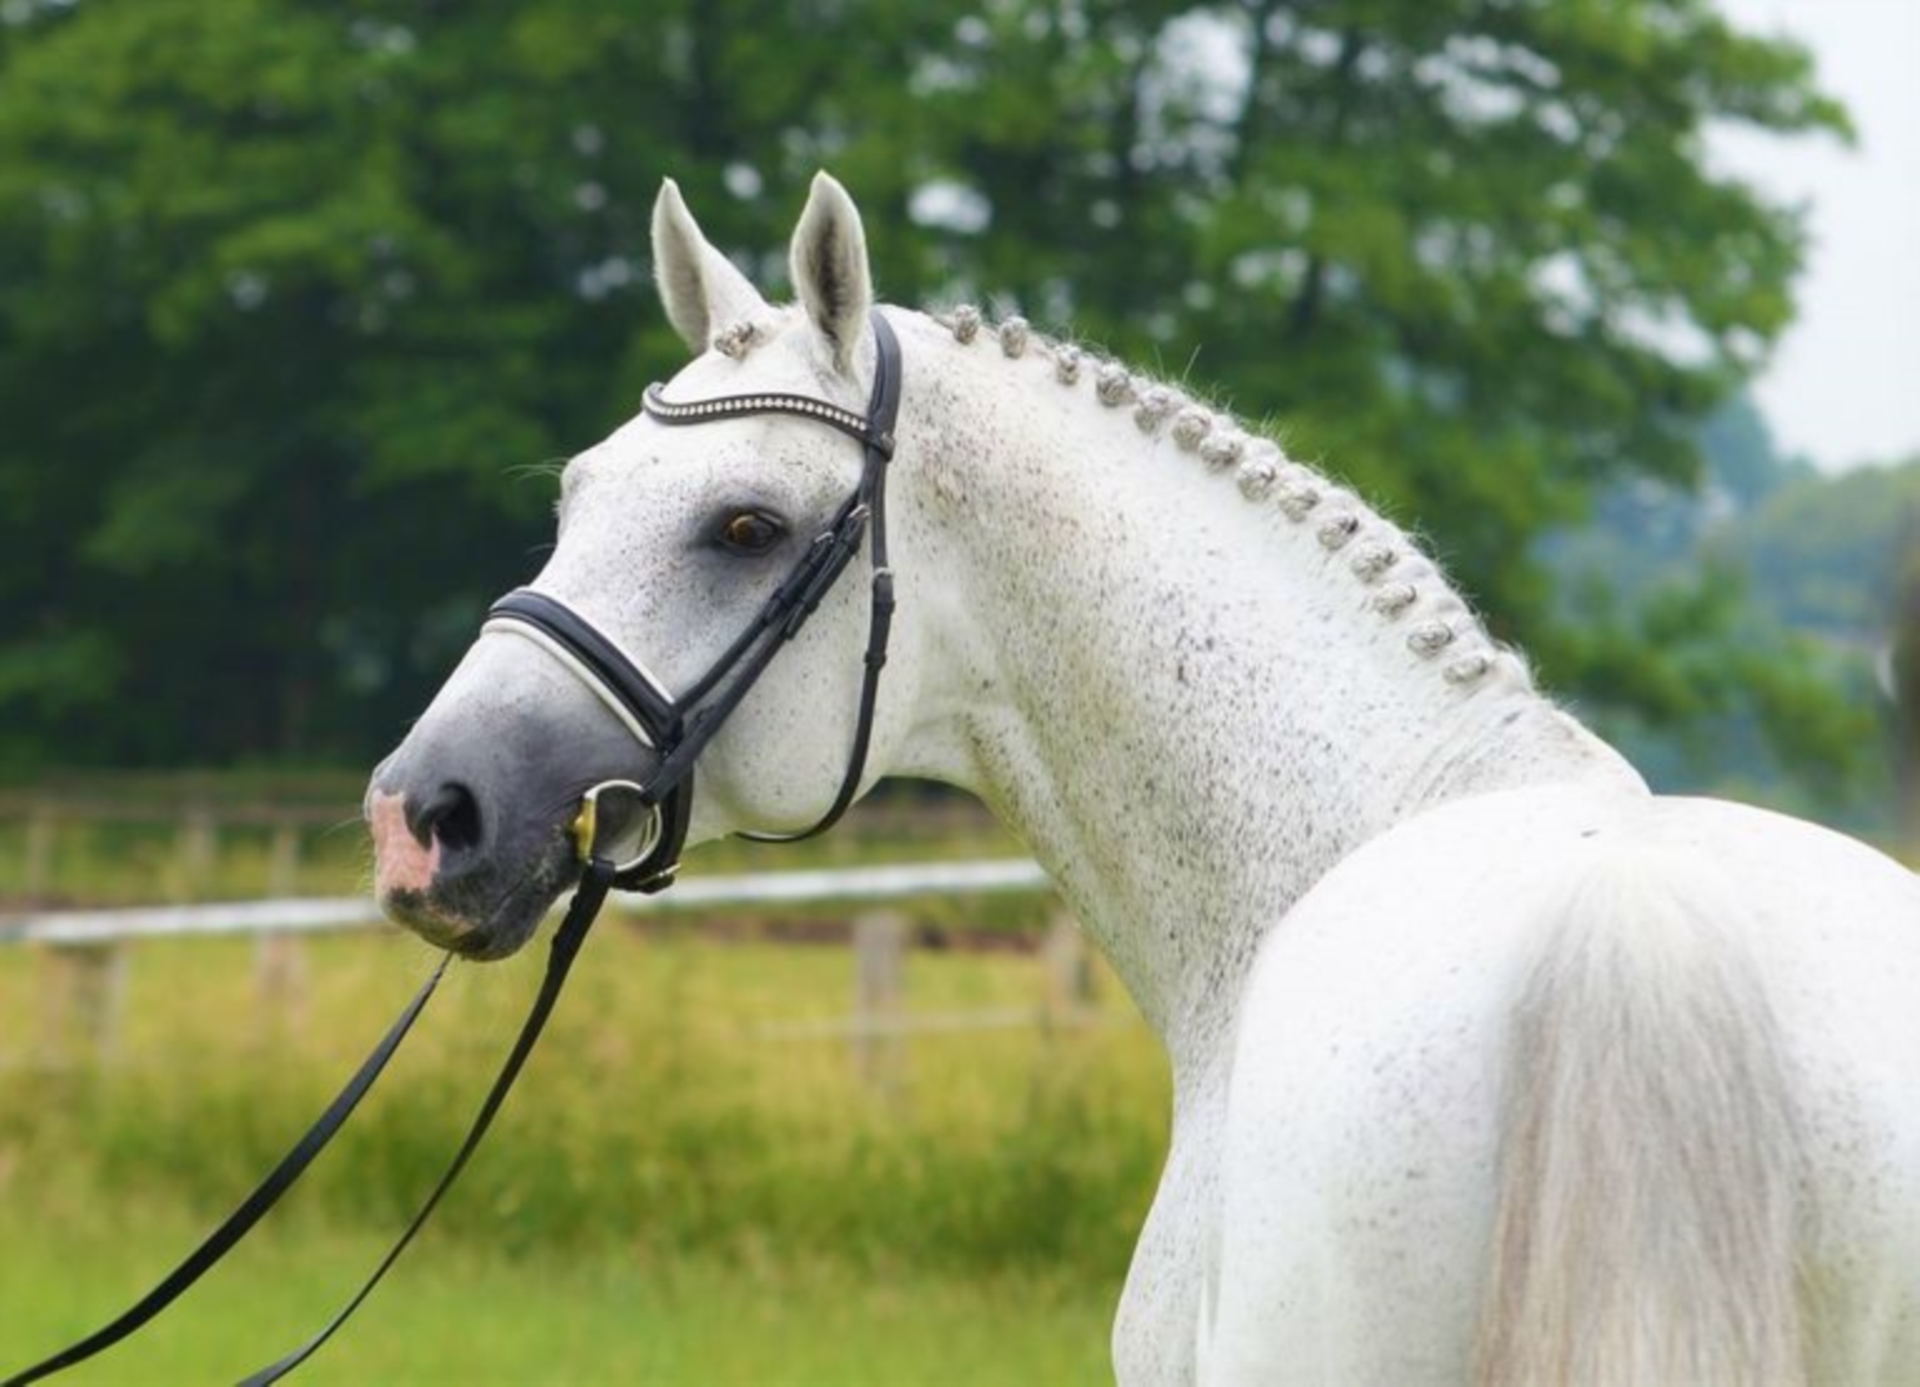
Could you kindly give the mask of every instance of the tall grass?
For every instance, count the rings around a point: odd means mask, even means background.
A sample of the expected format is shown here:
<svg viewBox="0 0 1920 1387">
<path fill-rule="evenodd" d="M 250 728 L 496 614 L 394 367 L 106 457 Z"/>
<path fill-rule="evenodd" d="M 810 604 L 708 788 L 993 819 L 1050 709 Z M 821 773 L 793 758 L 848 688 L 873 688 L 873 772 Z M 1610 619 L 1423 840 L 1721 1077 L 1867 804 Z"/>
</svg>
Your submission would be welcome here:
<svg viewBox="0 0 1920 1387">
<path fill-rule="evenodd" d="M 441 1216 L 441 1238 L 476 1242 L 508 1256 L 618 1251 L 654 1259 L 823 1260 L 864 1272 L 997 1273 L 1017 1269 L 1118 1283 L 1159 1168 L 1166 1097 L 1158 1051 L 1109 984 L 1100 1030 L 916 1037 L 897 1088 L 883 1095 L 857 1080 L 843 1042 L 764 1038 L 769 1025 L 842 1014 L 853 988 L 846 950 L 709 942 L 683 932 L 644 936 L 614 923 L 591 940 L 549 1035 L 492 1137 Z M 253 990 L 251 945 L 231 940 L 142 945 L 130 971 L 116 1059 L 52 1069 L 34 1062 L 43 959 L 24 950 L 0 953 L 0 1224 L 30 1204 L 37 1213 L 157 1204 L 213 1219 L 279 1156 L 368 1046 L 428 964 L 419 946 L 387 935 L 312 941 L 302 1018 L 263 1013 Z M 379 1090 L 293 1196 L 294 1217 L 349 1231 L 393 1230 L 430 1185 L 474 1109 L 537 979 L 532 959 L 500 968 L 458 967 Z M 1018 955 L 916 954 L 908 967 L 911 1004 L 940 1009 L 1041 1001 L 1040 968 Z"/>
<path fill-rule="evenodd" d="M 890 1084 L 863 1082 L 842 1039 L 794 1036 L 850 1010 L 855 964 L 845 948 L 718 942 L 689 926 L 636 928 L 609 918 L 589 942 L 548 1035 L 487 1142 L 424 1240 L 317 1374 L 319 1380 L 765 1382 L 1062 1382 L 1103 1380 L 1110 1312 L 1162 1159 L 1167 1080 L 1158 1050 L 1109 976 L 1091 1027 L 914 1036 Z M 0 948 L 0 1372 L 93 1328 L 163 1273 L 276 1161 L 366 1051 L 433 961 L 414 940 L 379 932 L 304 941 L 304 985 L 293 1002 L 261 995 L 251 941 L 202 939 L 143 944 L 131 951 L 111 1055 L 48 1049 L 58 960 L 42 950 Z M 308 1333 L 367 1268 L 438 1176 L 499 1062 L 538 981 L 543 943 L 509 965 L 455 968 L 380 1088 L 257 1236 L 152 1333 L 101 1361 L 98 1381 L 189 1382 L 230 1377 Z M 80 903 L 184 896 L 165 783 L 153 785 L 157 823 L 61 827 L 56 896 Z M 990 825 L 883 812 L 795 855 L 724 847 L 699 854 L 706 871 L 1013 852 Z M 908 966 L 908 1010 L 1042 1007 L 1047 987 L 1038 961 L 1018 954 L 914 950 Z M 361 889 L 365 839 L 351 826 L 307 838 L 299 889 L 320 894 Z M 211 895 L 258 895 L 268 875 L 265 831 L 224 832 Z M 1046 904 L 1013 898 L 926 906 L 921 924 L 1037 929 Z M 25 856 L 24 823 L 0 824 L 0 897 Z M 224 781 L 195 789 L 217 802 Z"/>
</svg>

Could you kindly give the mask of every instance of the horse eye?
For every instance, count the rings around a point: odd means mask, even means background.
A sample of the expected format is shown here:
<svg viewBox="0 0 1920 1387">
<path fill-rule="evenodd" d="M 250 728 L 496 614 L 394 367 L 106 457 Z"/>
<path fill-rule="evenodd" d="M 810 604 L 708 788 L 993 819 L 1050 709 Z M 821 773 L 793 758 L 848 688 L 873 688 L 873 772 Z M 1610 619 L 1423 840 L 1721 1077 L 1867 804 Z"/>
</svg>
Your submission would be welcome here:
<svg viewBox="0 0 1920 1387">
<path fill-rule="evenodd" d="M 760 512 L 742 511 L 729 515 L 720 527 L 719 542 L 724 548 L 743 555 L 754 555 L 764 553 L 776 545 L 785 535 L 785 527 L 781 522 Z"/>
</svg>

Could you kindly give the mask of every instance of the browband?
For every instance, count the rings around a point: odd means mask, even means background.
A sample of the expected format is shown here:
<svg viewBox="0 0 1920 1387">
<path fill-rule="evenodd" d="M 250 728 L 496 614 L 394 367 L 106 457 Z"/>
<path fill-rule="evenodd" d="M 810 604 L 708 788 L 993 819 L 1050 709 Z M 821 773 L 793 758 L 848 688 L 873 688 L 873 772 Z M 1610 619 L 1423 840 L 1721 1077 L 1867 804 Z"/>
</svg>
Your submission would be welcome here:
<svg viewBox="0 0 1920 1387">
<path fill-rule="evenodd" d="M 878 430 L 877 421 L 827 401 L 801 395 L 779 392 L 750 393 L 682 403 L 667 401 L 660 383 L 651 384 L 644 392 L 642 406 L 648 417 L 666 426 L 682 426 L 765 413 L 785 413 L 823 422 L 890 458 L 895 447 L 890 432 Z"/>
</svg>

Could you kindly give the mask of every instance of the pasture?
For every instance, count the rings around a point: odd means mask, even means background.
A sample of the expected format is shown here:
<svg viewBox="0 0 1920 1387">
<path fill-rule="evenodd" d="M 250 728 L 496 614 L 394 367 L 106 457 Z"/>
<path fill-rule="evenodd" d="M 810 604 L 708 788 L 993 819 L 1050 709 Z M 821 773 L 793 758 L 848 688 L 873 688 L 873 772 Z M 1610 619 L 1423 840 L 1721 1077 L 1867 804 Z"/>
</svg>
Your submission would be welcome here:
<svg viewBox="0 0 1920 1387">
<path fill-rule="evenodd" d="M 844 947 L 771 943 L 742 921 L 729 941 L 689 924 L 637 927 L 609 918 L 590 941 L 551 1031 L 497 1128 L 428 1234 L 312 1371 L 315 1381 L 996 1382 L 1104 1380 L 1112 1303 L 1162 1158 L 1165 1064 L 1116 985 L 1103 978 L 1088 1026 L 914 1036 L 886 1087 L 861 1080 L 845 1040 L 809 1033 L 847 1012 L 854 959 Z M 319 938 L 303 944 L 304 984 L 292 1008 L 261 1000 L 251 940 L 144 943 L 131 956 L 113 1054 L 49 1061 L 41 1026 L 49 961 L 31 949 L 0 951 L 0 1342 L 0 1367 L 13 1368 L 104 1320 L 153 1281 L 281 1154 L 417 983 L 431 957 L 416 941 L 385 933 Z M 448 1156 L 538 979 L 533 955 L 501 967 L 457 967 L 380 1088 L 264 1229 L 151 1333 L 100 1359 L 91 1380 L 198 1381 L 251 1369 L 313 1330 L 359 1280 Z M 914 950 L 907 967 L 908 1013 L 1044 1005 L 1040 962 L 1012 951 Z"/>
</svg>

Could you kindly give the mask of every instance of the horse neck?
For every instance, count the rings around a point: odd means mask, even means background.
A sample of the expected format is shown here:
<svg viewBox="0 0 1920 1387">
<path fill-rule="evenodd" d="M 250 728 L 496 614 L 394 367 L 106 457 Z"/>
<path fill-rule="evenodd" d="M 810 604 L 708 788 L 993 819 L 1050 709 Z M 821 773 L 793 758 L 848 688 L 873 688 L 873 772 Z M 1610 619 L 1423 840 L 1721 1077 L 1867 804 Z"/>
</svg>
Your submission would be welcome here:
<svg viewBox="0 0 1920 1387">
<path fill-rule="evenodd" d="M 954 781 L 982 796 L 1048 867 L 1172 1053 L 1176 1068 L 1205 1063 L 1231 1033 L 1233 1000 L 1262 932 L 1351 849 L 1405 817 L 1455 796 L 1521 784 L 1593 776 L 1638 782 L 1613 753 L 1536 693 L 1519 659 L 1496 649 L 1437 571 L 1396 529 L 1336 487 L 1243 437 L 1235 457 L 1230 421 L 1089 361 L 1065 384 L 1064 349 L 1032 339 L 1012 358 L 984 332 L 970 346 L 928 321 L 914 331 L 898 481 L 931 578 L 908 589 L 940 636 L 926 645 L 918 763 L 896 769 Z M 903 583 L 917 560 L 902 554 Z"/>
</svg>

